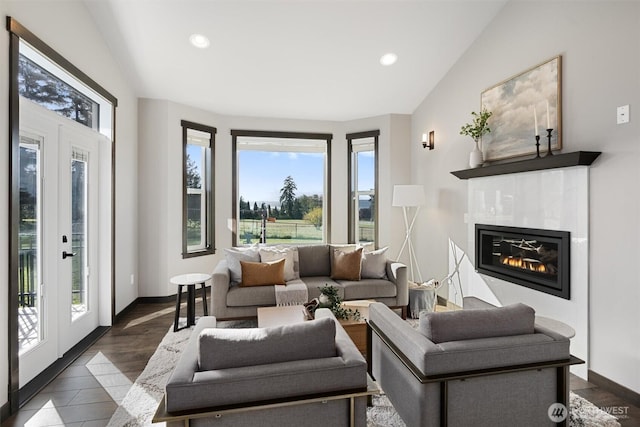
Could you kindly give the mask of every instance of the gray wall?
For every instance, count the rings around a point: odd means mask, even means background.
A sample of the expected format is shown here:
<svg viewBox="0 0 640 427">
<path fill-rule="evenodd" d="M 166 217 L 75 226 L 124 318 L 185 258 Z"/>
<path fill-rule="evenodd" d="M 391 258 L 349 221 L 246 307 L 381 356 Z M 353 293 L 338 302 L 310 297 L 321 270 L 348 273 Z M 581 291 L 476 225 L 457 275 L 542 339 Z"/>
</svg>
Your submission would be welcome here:
<svg viewBox="0 0 640 427">
<path fill-rule="evenodd" d="M 559 54 L 563 56 L 563 152 L 590 150 L 604 152 L 590 170 L 590 278 L 589 343 L 590 369 L 636 392 L 640 392 L 640 275 L 637 265 L 640 258 L 640 189 L 640 117 L 637 109 L 640 104 L 640 2 L 519 2 L 509 3 L 416 110 L 412 120 L 412 168 L 414 181 L 425 184 L 429 206 L 423 213 L 417 227 L 416 251 L 424 261 L 423 276 L 443 277 L 447 272 L 448 238 L 467 251 L 467 183 L 452 176 L 449 172 L 467 167 L 472 140 L 459 134 L 460 126 L 470 120 L 470 112 L 480 109 L 480 93 L 486 88 Z M 436 131 L 436 151 L 424 151 L 417 143 L 422 133 L 432 129 Z M 616 126 L 616 106 L 631 104 L 631 123 Z"/>
</svg>

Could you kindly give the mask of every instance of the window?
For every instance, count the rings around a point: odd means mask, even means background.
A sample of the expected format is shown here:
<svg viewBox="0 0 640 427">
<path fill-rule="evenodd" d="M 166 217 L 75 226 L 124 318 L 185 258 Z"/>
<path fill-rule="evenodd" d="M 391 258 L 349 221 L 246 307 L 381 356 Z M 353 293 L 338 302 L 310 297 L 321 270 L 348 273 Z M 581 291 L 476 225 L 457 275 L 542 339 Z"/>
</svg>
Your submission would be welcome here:
<svg viewBox="0 0 640 427">
<path fill-rule="evenodd" d="M 214 212 L 212 192 L 213 186 L 213 153 L 216 129 L 211 127 L 185 121 L 182 120 L 183 137 L 183 258 L 205 255 L 214 253 Z"/>
<path fill-rule="evenodd" d="M 99 132 L 111 139 L 112 133 L 113 107 L 112 102 L 80 80 L 25 41 L 20 40 L 18 59 L 18 91 L 19 95 L 63 116 Z"/>
<path fill-rule="evenodd" d="M 346 135 L 348 143 L 349 163 L 349 243 L 372 244 L 376 247 L 378 239 L 377 200 L 378 176 L 378 144 L 379 130 L 356 133 Z"/>
<path fill-rule="evenodd" d="M 237 245 L 256 243 L 307 243 L 326 242 L 330 231 L 329 211 L 330 168 L 329 163 L 331 134 L 250 131 L 242 130 L 232 130 L 233 152 L 233 212 L 235 223 L 233 242 Z"/>
</svg>

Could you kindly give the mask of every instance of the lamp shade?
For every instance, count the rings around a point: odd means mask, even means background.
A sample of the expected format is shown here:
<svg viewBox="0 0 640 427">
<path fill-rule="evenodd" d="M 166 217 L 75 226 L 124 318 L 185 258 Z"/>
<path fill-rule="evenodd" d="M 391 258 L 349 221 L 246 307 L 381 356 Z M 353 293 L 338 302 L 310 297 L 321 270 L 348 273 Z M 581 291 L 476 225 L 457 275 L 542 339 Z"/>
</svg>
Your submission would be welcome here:
<svg viewBox="0 0 640 427">
<path fill-rule="evenodd" d="M 392 206 L 397 207 L 408 207 L 421 206 L 426 204 L 424 189 L 424 185 L 395 185 L 394 188 L 393 195 Z"/>
</svg>

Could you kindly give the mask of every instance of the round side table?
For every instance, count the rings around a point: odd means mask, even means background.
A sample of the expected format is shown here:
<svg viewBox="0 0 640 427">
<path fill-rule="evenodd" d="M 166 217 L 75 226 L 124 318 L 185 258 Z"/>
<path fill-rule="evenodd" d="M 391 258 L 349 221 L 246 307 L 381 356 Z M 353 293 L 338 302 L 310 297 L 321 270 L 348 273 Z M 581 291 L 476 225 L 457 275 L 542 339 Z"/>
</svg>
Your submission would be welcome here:
<svg viewBox="0 0 640 427">
<path fill-rule="evenodd" d="M 576 332 L 572 327 L 560 321 L 550 318 L 543 316 L 535 315 L 535 323 L 544 327 L 552 330 L 568 338 L 572 338 L 575 336 Z"/>
<path fill-rule="evenodd" d="M 187 320 L 185 328 L 195 325 L 195 307 L 196 285 L 201 284 L 204 316 L 208 316 L 208 308 L 206 298 L 206 291 L 205 282 L 212 278 L 211 274 L 201 273 L 189 273 L 175 276 L 170 279 L 170 283 L 178 286 L 174 324 L 174 332 L 179 330 L 178 326 L 179 320 L 182 291 L 183 287 L 187 286 Z"/>
</svg>

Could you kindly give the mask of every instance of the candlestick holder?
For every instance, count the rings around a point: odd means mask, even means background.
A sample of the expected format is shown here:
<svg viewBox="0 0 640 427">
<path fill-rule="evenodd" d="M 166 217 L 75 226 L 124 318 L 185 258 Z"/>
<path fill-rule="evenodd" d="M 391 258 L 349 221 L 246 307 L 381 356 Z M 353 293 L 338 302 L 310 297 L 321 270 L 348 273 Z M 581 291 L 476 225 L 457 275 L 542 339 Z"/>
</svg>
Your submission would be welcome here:
<svg viewBox="0 0 640 427">
<path fill-rule="evenodd" d="M 552 153 L 551 146 L 551 142 L 552 130 L 554 129 L 546 129 L 548 134 L 547 136 L 548 142 L 548 147 L 547 156 L 549 156 L 553 155 Z"/>
<path fill-rule="evenodd" d="M 537 155 L 536 153 L 536 158 L 541 158 L 540 153 L 540 136 L 538 135 L 535 136 L 536 142 L 536 149 Z"/>
</svg>

